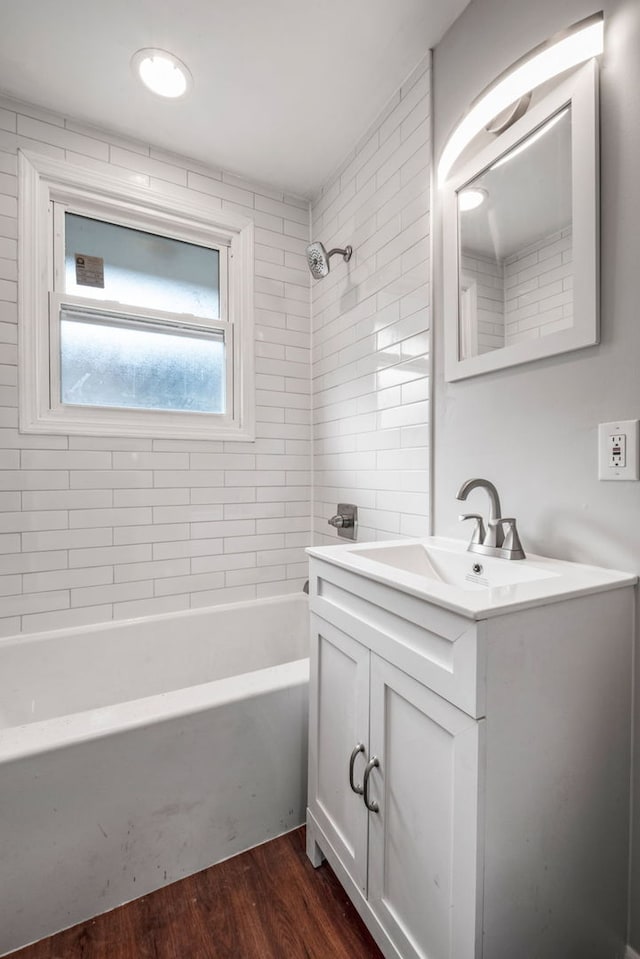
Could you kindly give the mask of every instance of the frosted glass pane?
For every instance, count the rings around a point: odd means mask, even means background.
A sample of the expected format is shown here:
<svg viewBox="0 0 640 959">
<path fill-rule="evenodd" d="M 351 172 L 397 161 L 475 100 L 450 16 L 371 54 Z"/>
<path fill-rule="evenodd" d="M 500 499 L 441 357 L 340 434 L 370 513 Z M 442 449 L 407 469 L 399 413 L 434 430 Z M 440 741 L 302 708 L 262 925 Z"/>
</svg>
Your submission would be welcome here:
<svg viewBox="0 0 640 959">
<path fill-rule="evenodd" d="M 202 335 L 104 322 L 99 319 L 78 318 L 63 307 L 61 311 L 61 401 L 66 404 L 90 406 L 220 413 L 225 413 L 225 345 L 223 332 L 215 331 Z"/>
<path fill-rule="evenodd" d="M 219 318 L 219 251 L 173 239 L 65 212 L 65 292 L 71 294 L 173 313 L 186 313 L 200 317 Z M 76 256 L 100 258 L 103 262 L 103 283 L 98 273 L 97 286 L 77 281 Z M 96 283 L 95 275 L 86 279 Z"/>
</svg>

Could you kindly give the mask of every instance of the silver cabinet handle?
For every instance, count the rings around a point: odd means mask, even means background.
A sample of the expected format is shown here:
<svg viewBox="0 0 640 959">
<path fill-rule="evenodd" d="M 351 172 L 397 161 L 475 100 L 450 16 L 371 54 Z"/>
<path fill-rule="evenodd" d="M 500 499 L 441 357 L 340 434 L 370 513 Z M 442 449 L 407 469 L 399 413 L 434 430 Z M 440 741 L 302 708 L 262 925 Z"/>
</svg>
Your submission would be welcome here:
<svg viewBox="0 0 640 959">
<path fill-rule="evenodd" d="M 378 757 L 373 757 L 367 764 L 365 768 L 363 782 L 363 799 L 366 806 L 371 812 L 379 812 L 379 804 L 375 801 L 370 801 L 368 793 L 369 778 L 372 770 L 380 765 Z"/>
<path fill-rule="evenodd" d="M 365 752 L 365 745 L 359 742 L 354 748 L 351 754 L 349 764 L 349 781 L 350 787 L 355 794 L 362 795 L 363 793 L 363 787 L 355 784 L 353 776 L 354 774 L 354 767 L 355 761 L 358 755 Z"/>
</svg>

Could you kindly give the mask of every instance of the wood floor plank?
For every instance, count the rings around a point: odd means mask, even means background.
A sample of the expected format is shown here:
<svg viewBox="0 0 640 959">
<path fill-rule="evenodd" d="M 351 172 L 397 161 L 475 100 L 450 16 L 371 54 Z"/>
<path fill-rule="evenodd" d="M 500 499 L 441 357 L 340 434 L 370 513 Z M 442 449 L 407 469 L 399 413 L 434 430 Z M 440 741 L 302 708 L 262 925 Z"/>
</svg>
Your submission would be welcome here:
<svg viewBox="0 0 640 959">
<path fill-rule="evenodd" d="M 384 959 L 330 868 L 325 863 L 316 871 L 306 857 L 304 827 L 256 848 L 12 954 L 6 959 Z"/>
</svg>

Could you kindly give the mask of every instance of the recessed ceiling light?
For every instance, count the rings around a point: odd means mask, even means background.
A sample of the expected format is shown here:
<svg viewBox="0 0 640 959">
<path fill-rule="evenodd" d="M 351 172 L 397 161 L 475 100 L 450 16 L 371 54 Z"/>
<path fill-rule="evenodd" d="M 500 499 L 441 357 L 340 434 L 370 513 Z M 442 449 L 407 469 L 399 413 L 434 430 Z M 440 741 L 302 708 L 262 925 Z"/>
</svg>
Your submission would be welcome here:
<svg viewBox="0 0 640 959">
<path fill-rule="evenodd" d="M 193 84 L 191 73 L 184 63 L 172 54 L 163 50 L 152 48 L 145 48 L 136 52 L 131 61 L 134 71 L 148 89 L 160 96 L 168 98 L 178 98 L 183 96 L 189 91 Z"/>
<path fill-rule="evenodd" d="M 467 212 L 476 209 L 484 202 L 488 195 L 486 190 L 479 188 L 469 188 L 458 193 L 458 207 L 460 212 Z"/>
</svg>

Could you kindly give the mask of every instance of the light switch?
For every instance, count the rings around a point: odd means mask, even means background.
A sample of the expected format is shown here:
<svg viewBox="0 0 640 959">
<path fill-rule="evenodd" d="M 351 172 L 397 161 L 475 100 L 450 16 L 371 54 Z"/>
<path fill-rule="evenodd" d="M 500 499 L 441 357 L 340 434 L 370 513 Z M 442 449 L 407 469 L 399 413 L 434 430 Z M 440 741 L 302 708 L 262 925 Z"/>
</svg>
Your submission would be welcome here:
<svg viewBox="0 0 640 959">
<path fill-rule="evenodd" d="M 638 447 L 638 419 L 628 421 L 618 421 L 599 425 L 598 445 L 599 479 L 607 481 L 639 480 Z"/>
</svg>

